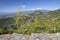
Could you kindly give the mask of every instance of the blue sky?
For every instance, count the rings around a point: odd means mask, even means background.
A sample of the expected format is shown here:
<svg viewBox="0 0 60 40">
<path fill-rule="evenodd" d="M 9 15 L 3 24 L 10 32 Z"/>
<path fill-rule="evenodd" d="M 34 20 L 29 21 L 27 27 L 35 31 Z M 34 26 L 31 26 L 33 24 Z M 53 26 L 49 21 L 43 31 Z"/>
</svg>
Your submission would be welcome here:
<svg viewBox="0 0 60 40">
<path fill-rule="evenodd" d="M 60 9 L 60 0 L 0 0 L 0 13 L 8 13 L 15 12 L 19 9 L 25 10 L 29 10 L 40 9 L 53 10 Z"/>
</svg>

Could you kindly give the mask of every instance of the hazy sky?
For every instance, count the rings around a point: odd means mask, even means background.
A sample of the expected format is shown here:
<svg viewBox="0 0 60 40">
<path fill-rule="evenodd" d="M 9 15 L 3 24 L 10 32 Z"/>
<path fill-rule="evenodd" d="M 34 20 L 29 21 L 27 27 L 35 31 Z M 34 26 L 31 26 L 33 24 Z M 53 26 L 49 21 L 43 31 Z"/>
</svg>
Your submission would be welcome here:
<svg viewBox="0 0 60 40">
<path fill-rule="evenodd" d="M 7 13 L 11 12 L 15 12 L 19 9 L 28 10 L 41 9 L 53 10 L 58 9 L 60 8 L 60 0 L 0 0 L 0 13 L 2 13 L 9 12 Z"/>
</svg>

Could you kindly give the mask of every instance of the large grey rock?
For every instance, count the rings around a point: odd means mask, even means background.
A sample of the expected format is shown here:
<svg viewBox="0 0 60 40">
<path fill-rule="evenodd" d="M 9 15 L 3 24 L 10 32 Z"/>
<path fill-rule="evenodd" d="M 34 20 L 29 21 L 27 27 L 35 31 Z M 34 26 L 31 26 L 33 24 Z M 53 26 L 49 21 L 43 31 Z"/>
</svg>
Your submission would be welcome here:
<svg viewBox="0 0 60 40">
<path fill-rule="evenodd" d="M 26 35 L 14 33 L 12 34 L 8 34 L 0 35 L 0 40 L 60 40 L 60 33 L 56 33 L 52 34 L 43 33 L 37 34 L 39 33 L 33 33 L 30 35 Z"/>
<path fill-rule="evenodd" d="M 21 34 L 13 33 L 10 38 L 10 40 L 29 40 L 29 35 L 25 35 Z"/>
<path fill-rule="evenodd" d="M 49 35 L 41 33 L 42 34 L 35 33 L 37 34 L 32 34 L 31 38 L 33 39 L 31 40 L 50 40 L 51 39 Z"/>
<path fill-rule="evenodd" d="M 6 35 L 1 35 L 0 38 L 0 40 L 9 40 L 9 39 L 11 35 L 9 34 L 4 34 Z"/>
<path fill-rule="evenodd" d="M 10 40 L 22 40 L 22 36 L 24 35 L 21 34 L 13 33 L 10 38 Z"/>
<path fill-rule="evenodd" d="M 50 34 L 50 36 L 51 40 L 60 40 L 60 33 L 56 33 L 54 34 Z"/>
<path fill-rule="evenodd" d="M 31 36 L 27 35 L 23 35 L 22 40 L 29 40 L 29 37 Z"/>
<path fill-rule="evenodd" d="M 3 40 L 2 35 L 0 35 L 0 40 Z"/>
</svg>

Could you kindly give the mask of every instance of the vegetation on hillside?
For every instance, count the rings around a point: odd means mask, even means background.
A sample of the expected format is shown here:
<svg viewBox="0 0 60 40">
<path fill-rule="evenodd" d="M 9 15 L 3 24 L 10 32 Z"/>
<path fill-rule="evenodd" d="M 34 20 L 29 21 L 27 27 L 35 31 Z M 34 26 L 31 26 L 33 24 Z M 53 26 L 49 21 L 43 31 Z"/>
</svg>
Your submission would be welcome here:
<svg viewBox="0 0 60 40">
<path fill-rule="evenodd" d="M 0 20 L 0 34 L 11 33 L 15 32 L 25 34 L 38 33 L 53 33 L 60 32 L 60 9 L 58 10 L 46 12 L 45 13 L 40 11 L 40 10 L 33 12 L 35 13 L 29 14 L 24 14 L 21 12 L 17 12 L 16 16 L 13 18 L 4 19 Z"/>
</svg>

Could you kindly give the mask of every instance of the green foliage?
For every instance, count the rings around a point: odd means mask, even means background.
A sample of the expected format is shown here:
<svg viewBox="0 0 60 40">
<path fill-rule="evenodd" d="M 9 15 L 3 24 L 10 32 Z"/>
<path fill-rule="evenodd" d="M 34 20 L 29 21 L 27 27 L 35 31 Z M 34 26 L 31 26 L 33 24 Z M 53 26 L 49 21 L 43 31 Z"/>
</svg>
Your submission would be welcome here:
<svg viewBox="0 0 60 40">
<path fill-rule="evenodd" d="M 4 30 L 2 29 L 0 29 L 0 34 L 3 34 L 4 32 Z"/>
<path fill-rule="evenodd" d="M 60 10 L 54 10 L 56 11 L 51 11 L 47 13 L 45 12 L 46 13 L 39 11 L 35 11 L 34 13 L 30 14 L 24 14 L 21 12 L 17 12 L 16 16 L 13 18 L 11 18 L 0 20 L 0 27 L 1 25 L 0 30 L 0 34 L 6 33 L 10 34 L 9 33 L 17 32 L 18 33 L 25 34 L 38 33 L 51 33 L 60 32 Z"/>
</svg>

